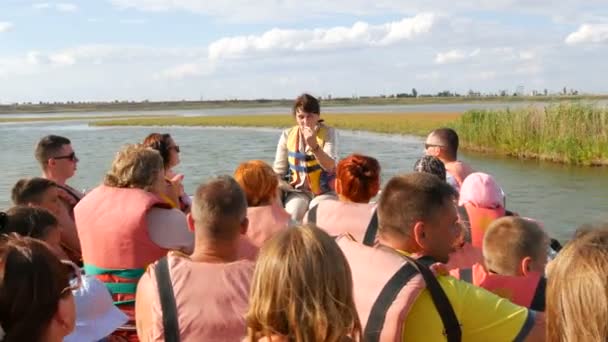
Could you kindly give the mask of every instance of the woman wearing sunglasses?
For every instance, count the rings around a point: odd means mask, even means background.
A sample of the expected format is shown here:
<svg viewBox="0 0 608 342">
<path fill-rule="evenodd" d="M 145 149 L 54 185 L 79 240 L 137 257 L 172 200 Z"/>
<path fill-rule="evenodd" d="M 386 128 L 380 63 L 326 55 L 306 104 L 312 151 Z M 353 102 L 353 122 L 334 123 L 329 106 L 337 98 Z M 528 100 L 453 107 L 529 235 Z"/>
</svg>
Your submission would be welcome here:
<svg viewBox="0 0 608 342">
<path fill-rule="evenodd" d="M 27 237 L 22 237 L 14 235 L 3 235 L 0 239 L 0 341 L 7 342 L 30 342 L 46 341 L 51 342 L 60 341 L 75 328 L 75 305 L 72 291 L 80 287 L 80 278 L 78 266 L 69 261 L 60 261 L 44 242 Z"/>
<path fill-rule="evenodd" d="M 184 177 L 183 174 L 177 174 L 172 169 L 180 163 L 180 148 L 169 134 L 152 133 L 144 139 L 143 144 L 146 146 L 156 150 L 160 153 L 162 158 L 165 172 L 165 177 L 167 184 L 166 193 L 161 197 L 174 208 L 178 208 L 185 212 L 189 211 L 191 203 L 190 198 L 185 194 L 182 183 Z"/>
</svg>

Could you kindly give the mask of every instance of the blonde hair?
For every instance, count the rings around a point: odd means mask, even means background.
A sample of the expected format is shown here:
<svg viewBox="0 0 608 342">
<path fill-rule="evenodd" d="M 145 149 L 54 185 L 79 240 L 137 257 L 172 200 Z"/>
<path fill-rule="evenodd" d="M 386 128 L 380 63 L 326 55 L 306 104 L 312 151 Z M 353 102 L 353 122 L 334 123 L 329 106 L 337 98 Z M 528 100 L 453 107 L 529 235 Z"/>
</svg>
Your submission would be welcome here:
<svg viewBox="0 0 608 342">
<path fill-rule="evenodd" d="M 158 151 L 152 149 L 140 144 L 130 144 L 123 147 L 116 155 L 112 163 L 111 168 L 105 176 L 104 184 L 108 186 L 122 188 L 137 188 L 146 190 L 150 190 L 158 179 L 159 173 L 163 171 L 163 161 Z"/>
<path fill-rule="evenodd" d="M 608 224 L 604 226 L 579 234 L 575 239 L 566 245 L 551 264 L 548 276 L 546 316 L 547 323 L 546 328 L 547 341 L 555 342 L 560 341 L 608 341 Z"/>
<path fill-rule="evenodd" d="M 535 221 L 513 216 L 498 218 L 490 224 L 484 236 L 483 245 L 483 252 L 485 263 L 487 268 L 502 275 L 507 275 L 516 276 L 518 267 L 524 258 L 530 257 L 534 263 L 543 258 L 547 258 L 546 252 L 548 248 L 549 238 L 540 226 Z"/>
<path fill-rule="evenodd" d="M 277 197 L 278 177 L 270 166 L 262 160 L 252 160 L 240 164 L 235 171 L 234 177 L 246 194 L 248 206 L 253 207 L 268 204 Z"/>
<path fill-rule="evenodd" d="M 289 341 L 302 342 L 334 342 L 349 337 L 356 341 L 361 340 L 361 327 L 354 303 L 352 276 L 347 261 L 337 244 L 328 234 L 312 225 L 305 225 L 283 231 L 267 242 L 261 250 L 254 273 L 250 298 L 250 307 L 246 317 L 248 329 L 248 340 L 253 341 L 278 335 L 286 337 Z"/>
</svg>

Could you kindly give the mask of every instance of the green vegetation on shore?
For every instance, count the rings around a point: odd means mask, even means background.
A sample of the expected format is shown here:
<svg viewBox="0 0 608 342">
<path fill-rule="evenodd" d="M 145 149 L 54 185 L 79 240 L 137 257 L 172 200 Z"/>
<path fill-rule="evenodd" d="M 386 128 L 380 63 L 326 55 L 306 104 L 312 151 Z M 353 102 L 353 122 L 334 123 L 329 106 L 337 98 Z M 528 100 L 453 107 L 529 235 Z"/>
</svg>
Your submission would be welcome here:
<svg viewBox="0 0 608 342">
<path fill-rule="evenodd" d="M 158 111 L 181 110 L 195 110 L 225 108 L 288 107 L 292 107 L 293 99 L 258 99 L 256 100 L 193 101 L 145 101 L 141 102 L 125 101 L 103 102 L 85 102 L 20 104 L 0 105 L 0 114 L 15 113 L 25 113 L 90 112 L 101 111 L 105 112 L 116 111 Z M 322 107 L 343 106 L 374 105 L 410 105 L 433 104 L 470 103 L 539 102 L 549 102 L 581 100 L 590 101 L 604 100 L 608 99 L 608 95 L 550 95 L 546 96 L 429 96 L 407 97 L 391 97 L 373 96 L 349 98 L 323 98 Z"/>
<path fill-rule="evenodd" d="M 462 149 L 506 155 L 519 158 L 538 159 L 576 165 L 608 165 L 608 109 L 577 103 L 564 103 L 544 107 L 532 106 L 525 108 L 501 110 L 472 110 L 463 114 L 455 113 L 371 113 L 351 114 L 347 113 L 323 114 L 323 118 L 332 126 L 340 129 L 368 131 L 372 132 L 424 136 L 433 129 L 444 126 L 453 127 L 459 132 Z M 145 117 L 98 121 L 90 124 L 102 126 L 229 126 L 252 127 L 288 127 L 293 124 L 293 118 L 288 115 L 261 115 L 200 117 Z"/>
<path fill-rule="evenodd" d="M 608 165 L 608 109 L 576 103 L 565 103 L 541 108 L 535 107 L 501 110 L 471 110 L 462 115 L 454 125 L 458 132 L 461 139 L 461 144 L 465 149 L 497 153 L 521 158 L 545 160 L 577 165 Z"/>
<path fill-rule="evenodd" d="M 434 128 L 446 125 L 455 121 L 461 115 L 457 113 L 363 113 L 359 114 L 337 113 L 323 114 L 322 118 L 333 127 L 349 130 L 357 130 L 381 133 L 424 135 Z M 92 122 L 91 125 L 102 126 L 229 126 L 252 127 L 288 127 L 294 124 L 294 118 L 289 115 L 243 115 L 237 116 L 191 117 L 144 117 L 138 118 L 109 120 Z"/>
</svg>

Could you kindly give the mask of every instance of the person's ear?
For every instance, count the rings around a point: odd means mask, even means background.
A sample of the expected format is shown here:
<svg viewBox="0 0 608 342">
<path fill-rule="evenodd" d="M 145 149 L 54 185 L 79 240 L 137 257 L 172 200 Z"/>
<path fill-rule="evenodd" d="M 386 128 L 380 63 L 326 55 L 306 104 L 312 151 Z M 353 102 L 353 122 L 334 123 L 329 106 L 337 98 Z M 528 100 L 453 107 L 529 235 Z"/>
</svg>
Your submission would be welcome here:
<svg viewBox="0 0 608 342">
<path fill-rule="evenodd" d="M 426 231 L 425 233 L 426 228 L 424 222 L 420 221 L 418 221 L 414 224 L 413 231 L 413 235 L 414 239 L 419 246 L 422 247 L 426 246 Z"/>
<path fill-rule="evenodd" d="M 520 271 L 521 275 L 526 276 L 531 272 L 532 264 L 532 258 L 528 256 L 526 256 L 521 260 L 520 267 Z"/>
<path fill-rule="evenodd" d="M 249 221 L 247 217 L 245 217 L 241 223 L 240 233 L 243 235 L 245 235 L 247 233 L 249 224 Z"/>
<path fill-rule="evenodd" d="M 56 164 L 56 160 L 53 158 L 49 158 L 47 161 L 46 166 L 47 164 L 47 168 L 52 167 L 54 167 Z"/>
<path fill-rule="evenodd" d="M 186 215 L 188 228 L 191 232 L 194 232 L 195 230 L 195 225 L 194 220 L 191 213 L 189 213 Z"/>
</svg>

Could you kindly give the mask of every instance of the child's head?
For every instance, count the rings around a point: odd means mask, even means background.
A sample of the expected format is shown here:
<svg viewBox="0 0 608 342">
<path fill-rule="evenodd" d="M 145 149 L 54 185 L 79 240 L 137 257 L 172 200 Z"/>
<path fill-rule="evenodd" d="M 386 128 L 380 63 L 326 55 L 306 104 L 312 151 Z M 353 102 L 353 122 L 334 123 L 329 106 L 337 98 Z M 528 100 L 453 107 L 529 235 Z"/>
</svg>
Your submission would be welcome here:
<svg viewBox="0 0 608 342">
<path fill-rule="evenodd" d="M 518 217 L 511 216 L 499 218 L 490 224 L 485 234 L 483 242 L 483 252 L 486 268 L 490 271 L 503 275 L 514 276 L 524 276 L 531 272 L 536 272 L 543 273 L 547 262 L 547 255 L 549 238 L 540 226 L 534 221 Z"/>
<path fill-rule="evenodd" d="M 25 236 L 45 241 L 55 253 L 61 255 L 61 237 L 57 219 L 50 212 L 43 208 L 38 207 L 16 206 L 4 212 L 0 212 L 0 235 L 15 233 L 21 236 Z"/>
</svg>

